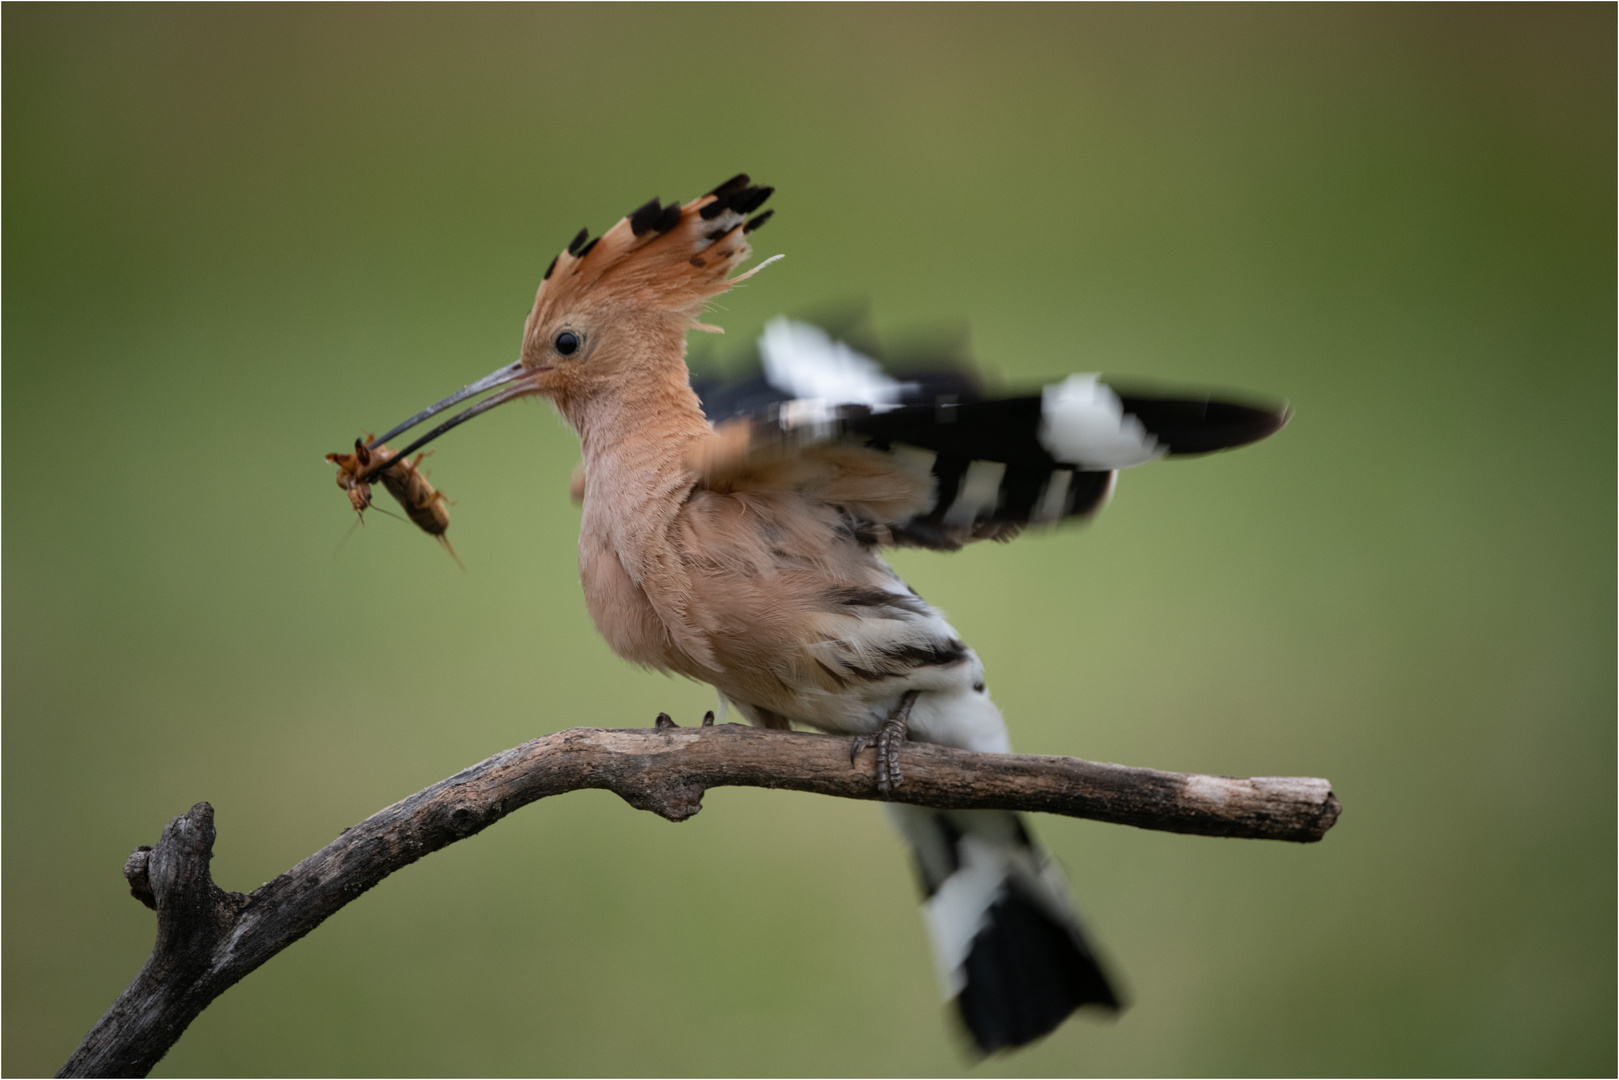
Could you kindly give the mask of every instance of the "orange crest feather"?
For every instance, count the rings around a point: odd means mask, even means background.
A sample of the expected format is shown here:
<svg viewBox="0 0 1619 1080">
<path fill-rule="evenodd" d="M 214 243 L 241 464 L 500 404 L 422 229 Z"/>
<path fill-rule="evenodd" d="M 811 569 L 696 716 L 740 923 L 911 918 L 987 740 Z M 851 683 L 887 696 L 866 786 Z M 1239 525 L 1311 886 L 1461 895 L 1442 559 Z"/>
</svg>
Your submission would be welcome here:
<svg viewBox="0 0 1619 1080">
<path fill-rule="evenodd" d="M 745 236 L 771 216 L 769 211 L 750 220 L 746 216 L 764 202 L 774 189 L 749 186 L 749 178 L 743 173 L 709 193 L 682 205 L 661 206 L 656 198 L 620 220 L 602 236 L 585 244 L 579 240 L 556 258 L 538 289 L 530 325 L 542 324 L 554 313 L 567 310 L 588 299 L 626 302 L 639 308 L 683 315 L 695 324 L 707 301 L 763 267 L 735 277 L 729 275 L 753 253 Z"/>
</svg>

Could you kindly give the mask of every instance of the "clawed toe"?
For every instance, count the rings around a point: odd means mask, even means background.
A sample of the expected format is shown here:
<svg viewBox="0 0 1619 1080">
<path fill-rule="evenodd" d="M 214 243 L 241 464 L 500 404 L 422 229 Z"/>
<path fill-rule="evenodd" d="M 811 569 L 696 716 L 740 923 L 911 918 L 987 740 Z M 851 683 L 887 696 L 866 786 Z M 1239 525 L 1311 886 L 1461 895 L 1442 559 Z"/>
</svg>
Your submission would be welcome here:
<svg viewBox="0 0 1619 1080">
<path fill-rule="evenodd" d="M 887 794 L 901 783 L 902 777 L 899 762 L 899 746 L 906 739 L 907 733 L 904 724 L 896 725 L 891 721 L 881 729 L 877 740 L 878 750 L 878 787 L 882 793 Z"/>
<path fill-rule="evenodd" d="M 661 732 L 678 729 L 680 727 L 669 714 L 661 712 L 655 718 L 654 729 Z M 701 727 L 714 727 L 715 717 L 713 710 L 708 710 L 704 715 L 701 721 Z"/>
<path fill-rule="evenodd" d="M 851 742 L 851 765 L 860 751 L 875 744 L 877 748 L 877 784 L 879 792 L 886 796 L 901 783 L 902 777 L 899 761 L 900 746 L 908 737 L 908 719 L 918 691 L 908 691 L 876 734 L 856 736 Z"/>
</svg>

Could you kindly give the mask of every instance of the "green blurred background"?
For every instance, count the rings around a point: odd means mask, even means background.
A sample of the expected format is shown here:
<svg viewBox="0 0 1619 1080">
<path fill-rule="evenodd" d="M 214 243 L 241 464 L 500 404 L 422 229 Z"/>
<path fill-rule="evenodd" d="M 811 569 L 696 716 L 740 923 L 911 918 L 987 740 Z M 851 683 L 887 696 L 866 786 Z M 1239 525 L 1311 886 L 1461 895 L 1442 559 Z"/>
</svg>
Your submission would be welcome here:
<svg viewBox="0 0 1619 1080">
<path fill-rule="evenodd" d="M 885 334 L 967 325 L 983 367 L 1016 385 L 1086 369 L 1262 391 L 1290 399 L 1296 420 L 1276 439 L 1240 453 L 1131 471 L 1095 526 L 895 563 L 981 651 L 1019 749 L 1194 771 L 1329 776 L 1346 811 L 1316 847 L 1190 838 L 1057 818 L 1037 822 L 1136 1003 L 1117 1023 L 1076 1020 L 1033 1049 L 970 1066 L 938 1003 L 908 862 L 875 805 L 727 788 L 678 828 L 593 791 L 544 802 L 390 879 L 223 996 L 195 1022 L 157 1074 L 1612 1074 L 1615 1063 L 1614 7 L 1571 7 L 135 7 L 7 5 L 4 14 L 4 1058 L 7 1075 L 53 1071 L 146 958 L 154 919 L 123 887 L 123 858 L 200 798 L 218 808 L 217 881 L 251 890 L 379 807 L 528 737 L 574 725 L 645 726 L 659 709 L 694 723 L 711 691 L 624 666 L 593 633 L 576 582 L 573 438 L 543 405 L 507 408 L 440 443 L 432 477 L 456 502 L 451 533 L 467 572 L 411 527 L 377 516 L 358 532 L 321 456 L 513 358 L 539 273 L 581 224 L 598 231 L 650 196 L 690 198 L 740 169 L 779 189 L 757 250 L 789 257 L 718 305 L 733 350 L 775 314 L 865 296 Z"/>
</svg>

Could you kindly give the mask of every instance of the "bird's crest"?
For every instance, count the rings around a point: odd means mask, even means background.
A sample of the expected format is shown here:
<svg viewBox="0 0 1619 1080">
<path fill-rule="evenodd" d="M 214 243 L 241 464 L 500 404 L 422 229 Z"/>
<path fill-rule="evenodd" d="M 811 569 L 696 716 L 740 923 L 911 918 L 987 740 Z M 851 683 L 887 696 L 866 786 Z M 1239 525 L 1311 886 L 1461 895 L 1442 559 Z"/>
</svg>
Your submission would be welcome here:
<svg viewBox="0 0 1619 1080">
<path fill-rule="evenodd" d="M 599 237 L 591 240 L 583 229 L 549 267 L 537 293 L 530 326 L 543 324 L 550 315 L 579 306 L 618 301 L 643 309 L 684 315 L 696 324 L 706 302 L 767 265 L 733 277 L 731 273 L 752 254 L 746 236 L 772 216 L 770 211 L 748 218 L 774 192 L 772 188 L 751 185 L 748 174 L 739 174 L 710 192 L 687 203 L 663 205 L 655 197 L 619 221 Z"/>
</svg>

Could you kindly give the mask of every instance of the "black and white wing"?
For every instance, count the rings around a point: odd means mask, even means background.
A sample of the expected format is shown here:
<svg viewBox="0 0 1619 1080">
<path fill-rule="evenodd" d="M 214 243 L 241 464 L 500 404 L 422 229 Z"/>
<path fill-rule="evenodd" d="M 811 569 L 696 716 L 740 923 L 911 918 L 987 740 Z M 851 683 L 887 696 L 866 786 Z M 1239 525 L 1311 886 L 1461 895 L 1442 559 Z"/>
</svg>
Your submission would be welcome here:
<svg viewBox="0 0 1619 1080">
<path fill-rule="evenodd" d="M 931 502 L 906 520 L 888 524 L 889 543 L 952 550 L 977 539 L 1010 539 L 1025 527 L 1087 517 L 1101 508 L 1110 496 L 1117 470 L 1166 457 L 1190 456 L 1246 445 L 1276 432 L 1288 421 L 1286 407 L 1204 395 L 1118 392 L 1096 375 L 1073 375 L 1030 396 L 986 396 L 969 373 L 950 369 L 895 374 L 813 324 L 781 318 L 769 323 L 759 341 L 760 374 L 730 382 L 694 380 L 707 417 L 718 426 L 745 422 L 751 451 L 778 454 L 838 439 L 891 455 L 915 471 L 920 455 L 935 484 Z"/>
</svg>

